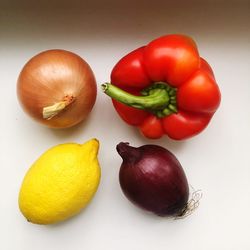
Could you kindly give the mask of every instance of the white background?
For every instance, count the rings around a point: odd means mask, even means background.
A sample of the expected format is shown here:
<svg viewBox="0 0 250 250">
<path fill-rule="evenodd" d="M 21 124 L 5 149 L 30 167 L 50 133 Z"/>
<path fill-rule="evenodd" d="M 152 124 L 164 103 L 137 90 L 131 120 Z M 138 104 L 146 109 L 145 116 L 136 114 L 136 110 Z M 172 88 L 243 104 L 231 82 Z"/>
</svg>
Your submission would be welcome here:
<svg viewBox="0 0 250 250">
<path fill-rule="evenodd" d="M 128 250 L 167 250 L 250 250 L 249 230 L 250 220 L 249 210 L 250 204 L 250 166 L 249 162 L 250 120 L 250 1 L 141 1 L 136 4 L 128 1 L 59 1 L 5 1 L 0 2 L 0 87 L 1 93 L 0 114 L 1 118 L 0 127 L 0 250 L 98 250 Z M 192 36 L 197 42 L 201 55 L 206 58 L 213 68 L 222 93 L 222 104 L 207 129 L 197 137 L 183 142 L 172 141 L 166 137 L 159 140 L 148 140 L 140 136 L 136 128 L 130 127 L 121 121 L 111 105 L 109 98 L 102 94 L 99 86 L 96 104 L 87 122 L 71 129 L 63 130 L 52 130 L 35 123 L 23 113 L 16 99 L 16 80 L 21 69 L 28 59 L 45 49 L 60 48 L 75 52 L 88 61 L 95 73 L 98 85 L 109 80 L 110 71 L 116 62 L 125 54 L 157 37 L 169 33 L 183 33 Z M 102 170 L 102 179 L 97 193 L 89 206 L 79 215 L 61 224 L 48 226 L 41 226 L 28 223 L 19 211 L 17 201 L 20 184 L 28 168 L 46 149 L 59 143 L 72 142 L 80 143 L 94 137 L 98 138 L 101 143 L 99 158 Z M 202 189 L 203 195 L 200 206 L 191 216 L 182 220 L 172 220 L 149 214 L 135 207 L 126 200 L 119 187 L 118 173 L 121 160 L 114 147 L 121 141 L 128 141 L 135 146 L 151 143 L 162 145 L 174 153 L 183 165 L 190 184 L 197 189 Z"/>
</svg>

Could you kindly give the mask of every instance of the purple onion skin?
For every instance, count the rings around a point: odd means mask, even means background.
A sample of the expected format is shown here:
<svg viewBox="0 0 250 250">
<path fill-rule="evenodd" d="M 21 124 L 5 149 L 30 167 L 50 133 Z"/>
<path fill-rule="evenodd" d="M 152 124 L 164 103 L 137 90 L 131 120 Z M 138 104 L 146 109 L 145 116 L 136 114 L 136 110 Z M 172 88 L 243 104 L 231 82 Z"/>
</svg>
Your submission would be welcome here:
<svg viewBox="0 0 250 250">
<path fill-rule="evenodd" d="M 137 148 L 129 146 L 128 143 L 120 142 L 116 148 L 123 160 L 119 174 L 119 179 L 121 188 L 126 197 L 134 204 L 144 209 L 152 212 L 160 216 L 172 216 L 177 217 L 182 215 L 187 205 L 189 194 L 189 189 L 187 179 L 181 165 L 175 156 L 170 152 L 164 148 L 156 145 L 145 145 Z"/>
</svg>

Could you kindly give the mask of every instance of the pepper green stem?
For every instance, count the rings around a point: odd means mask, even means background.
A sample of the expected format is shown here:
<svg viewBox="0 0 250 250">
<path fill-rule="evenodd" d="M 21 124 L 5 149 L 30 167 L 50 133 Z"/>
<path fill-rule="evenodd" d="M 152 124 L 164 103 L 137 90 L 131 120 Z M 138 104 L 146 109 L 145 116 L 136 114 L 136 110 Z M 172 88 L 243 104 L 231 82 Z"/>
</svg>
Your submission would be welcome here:
<svg viewBox="0 0 250 250">
<path fill-rule="evenodd" d="M 164 83 L 159 82 L 154 84 L 148 88 L 145 89 L 141 92 L 142 96 L 137 96 L 129 93 L 117 87 L 110 83 L 102 84 L 102 88 L 105 94 L 118 101 L 129 106 L 139 109 L 146 110 L 155 114 L 156 116 L 161 117 L 177 112 L 176 103 L 176 89 L 173 88 Z"/>
</svg>

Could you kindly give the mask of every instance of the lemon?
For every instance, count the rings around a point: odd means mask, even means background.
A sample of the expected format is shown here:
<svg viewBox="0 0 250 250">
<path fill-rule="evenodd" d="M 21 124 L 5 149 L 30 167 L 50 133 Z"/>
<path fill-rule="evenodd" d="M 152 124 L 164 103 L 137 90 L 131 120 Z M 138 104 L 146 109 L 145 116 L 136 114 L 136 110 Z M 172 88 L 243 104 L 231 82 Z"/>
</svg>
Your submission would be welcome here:
<svg viewBox="0 0 250 250">
<path fill-rule="evenodd" d="M 95 193 L 98 187 L 100 179 L 100 168 L 97 156 L 99 147 L 99 143 L 97 139 L 92 139 L 81 145 L 74 143 L 63 144 L 53 147 L 48 150 L 37 159 L 28 171 L 24 178 L 19 195 L 19 208 L 28 221 L 38 224 L 50 224 L 59 222 L 67 219 L 75 215 L 88 204 Z"/>
</svg>

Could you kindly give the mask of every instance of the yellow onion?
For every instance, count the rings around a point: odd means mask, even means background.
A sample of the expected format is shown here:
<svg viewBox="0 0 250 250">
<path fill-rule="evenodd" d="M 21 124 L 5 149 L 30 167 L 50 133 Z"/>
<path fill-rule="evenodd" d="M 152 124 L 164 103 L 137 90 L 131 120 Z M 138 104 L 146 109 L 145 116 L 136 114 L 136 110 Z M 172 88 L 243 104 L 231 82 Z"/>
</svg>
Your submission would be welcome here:
<svg viewBox="0 0 250 250">
<path fill-rule="evenodd" d="M 47 50 L 36 55 L 27 62 L 20 73 L 17 84 L 17 93 L 19 101 L 24 111 L 37 121 L 50 127 L 57 128 L 65 128 L 73 126 L 77 124 L 86 118 L 92 109 L 95 103 L 97 92 L 96 81 L 93 73 L 87 62 L 77 55 L 71 52 L 63 50 Z"/>
</svg>

